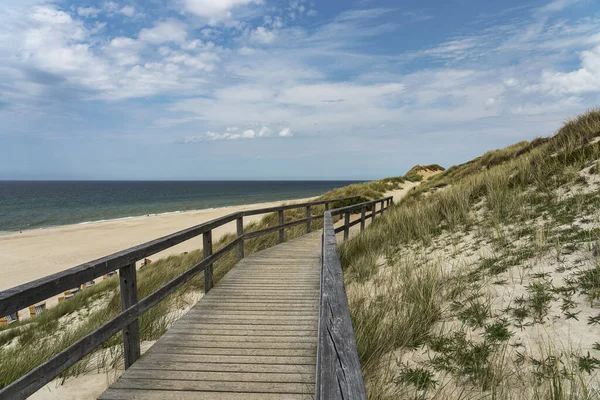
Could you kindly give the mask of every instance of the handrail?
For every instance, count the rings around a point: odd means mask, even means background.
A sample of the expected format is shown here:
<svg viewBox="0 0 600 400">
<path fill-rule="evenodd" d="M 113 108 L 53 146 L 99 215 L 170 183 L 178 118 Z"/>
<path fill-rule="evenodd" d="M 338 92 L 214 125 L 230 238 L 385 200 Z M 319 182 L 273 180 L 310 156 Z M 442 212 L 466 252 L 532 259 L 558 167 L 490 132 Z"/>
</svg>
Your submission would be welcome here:
<svg viewBox="0 0 600 400">
<path fill-rule="evenodd" d="M 367 400 L 366 392 L 357 349 L 339 255 L 337 249 L 337 241 L 336 234 L 339 228 L 335 229 L 333 223 L 333 215 L 344 214 L 344 224 L 339 231 L 344 231 L 344 240 L 348 240 L 349 227 L 360 222 L 362 232 L 365 228 L 366 218 L 374 219 L 377 214 L 382 213 L 394 202 L 392 196 L 355 205 L 324 212 L 324 219 L 322 249 L 321 288 L 320 308 L 318 330 L 317 364 L 315 396 L 317 400 Z M 361 218 L 351 223 L 349 217 L 351 212 L 361 209 Z M 371 215 L 366 215 L 366 208 L 371 208 Z M 380 210 L 376 212 L 376 205 L 381 204 Z"/>
<path fill-rule="evenodd" d="M 327 211 L 331 204 L 341 204 L 345 202 L 359 200 L 360 196 L 343 198 L 292 204 L 232 213 L 216 219 L 80 265 L 55 274 L 0 292 L 0 315 L 7 315 L 101 276 L 119 269 L 122 312 L 109 321 L 50 359 L 32 370 L 0 391 L 0 398 L 25 399 L 92 351 L 119 331 L 123 329 L 123 336 L 125 367 L 129 368 L 140 355 L 140 342 L 138 330 L 138 318 L 145 312 L 201 272 L 205 272 L 205 291 L 208 292 L 212 286 L 212 275 L 213 264 L 229 251 L 237 247 L 238 261 L 244 257 L 244 240 L 279 230 L 279 243 L 284 241 L 284 229 L 305 222 L 307 232 L 311 232 L 310 222 L 322 216 L 311 216 L 311 206 L 324 205 Z M 139 260 L 195 237 L 203 234 L 204 259 L 145 298 L 138 301 L 135 263 Z M 254 215 L 275 212 L 279 213 L 279 224 L 259 231 L 243 233 L 243 216 Z M 235 220 L 237 225 L 237 238 L 213 254 L 212 245 L 212 230 Z M 295 208 L 306 208 L 306 219 L 284 223 L 284 211 Z"/>
</svg>

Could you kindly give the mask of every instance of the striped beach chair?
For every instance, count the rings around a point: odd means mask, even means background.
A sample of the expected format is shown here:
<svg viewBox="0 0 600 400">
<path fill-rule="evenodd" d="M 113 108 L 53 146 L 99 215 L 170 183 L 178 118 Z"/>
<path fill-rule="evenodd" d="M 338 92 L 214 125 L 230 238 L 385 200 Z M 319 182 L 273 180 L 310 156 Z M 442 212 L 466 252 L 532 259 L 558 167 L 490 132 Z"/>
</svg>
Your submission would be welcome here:
<svg viewBox="0 0 600 400">
<path fill-rule="evenodd" d="M 29 306 L 30 317 L 33 318 L 43 312 L 46 308 L 46 304 L 45 302 L 33 306 Z"/>
</svg>

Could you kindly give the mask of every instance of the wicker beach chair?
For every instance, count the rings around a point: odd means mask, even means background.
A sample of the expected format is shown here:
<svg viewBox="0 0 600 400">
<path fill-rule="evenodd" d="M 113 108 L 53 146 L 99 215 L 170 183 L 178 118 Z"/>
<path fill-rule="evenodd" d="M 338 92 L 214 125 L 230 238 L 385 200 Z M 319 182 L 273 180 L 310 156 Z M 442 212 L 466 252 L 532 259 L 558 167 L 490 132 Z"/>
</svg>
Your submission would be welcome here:
<svg viewBox="0 0 600 400">
<path fill-rule="evenodd" d="M 30 317 L 33 318 L 43 312 L 46 308 L 46 304 L 45 302 L 33 306 L 29 306 Z"/>
<path fill-rule="evenodd" d="M 17 322 L 19 321 L 19 317 L 17 312 L 15 312 L 4 317 L 0 318 L 0 326 L 4 326 L 9 325 L 15 322 Z"/>
</svg>

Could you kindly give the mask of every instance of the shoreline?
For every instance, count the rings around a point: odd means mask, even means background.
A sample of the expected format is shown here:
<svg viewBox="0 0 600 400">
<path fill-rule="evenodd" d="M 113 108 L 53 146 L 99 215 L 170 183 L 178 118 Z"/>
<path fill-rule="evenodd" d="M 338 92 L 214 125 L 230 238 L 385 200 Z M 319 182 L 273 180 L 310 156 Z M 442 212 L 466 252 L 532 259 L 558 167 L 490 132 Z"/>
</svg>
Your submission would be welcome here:
<svg viewBox="0 0 600 400">
<path fill-rule="evenodd" d="M 140 218 L 160 216 L 172 214 L 193 213 L 203 211 L 211 211 L 231 208 L 250 207 L 266 204 L 281 204 L 289 202 L 297 202 L 308 201 L 318 197 L 321 195 L 317 195 L 312 197 L 287 199 L 256 203 L 247 203 L 235 205 L 230 205 L 218 207 L 196 208 L 198 209 L 168 211 L 164 212 L 120 217 L 71 223 L 62 225 L 51 225 L 18 230 L 0 231 L 0 237 L 13 234 L 30 232 L 40 230 L 47 230 L 72 226 L 85 225 L 132 219 L 136 218 Z"/>
<path fill-rule="evenodd" d="M 0 234 L 0 274 L 4 277 L 0 282 L 0 290 L 5 290 L 116 252 L 238 211 L 269 207 L 276 205 L 309 201 L 319 196 L 314 197 L 202 209 L 190 211 L 178 211 L 97 221 L 17 231 Z M 151 256 L 153 260 L 201 248 L 203 239 L 196 237 Z M 218 241 L 223 235 L 236 232 L 235 221 L 213 230 L 213 240 Z M 263 215 L 245 217 L 244 224 L 260 220 Z"/>
</svg>

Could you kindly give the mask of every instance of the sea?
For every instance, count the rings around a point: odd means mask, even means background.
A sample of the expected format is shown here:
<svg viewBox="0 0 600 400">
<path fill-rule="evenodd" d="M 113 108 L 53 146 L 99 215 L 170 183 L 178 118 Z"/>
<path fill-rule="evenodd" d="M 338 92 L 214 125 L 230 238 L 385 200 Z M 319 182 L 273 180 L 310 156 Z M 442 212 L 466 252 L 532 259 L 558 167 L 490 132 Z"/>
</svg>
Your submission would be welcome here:
<svg viewBox="0 0 600 400">
<path fill-rule="evenodd" d="M 276 201 L 281 201 L 316 196 L 333 189 L 354 183 L 358 181 L 0 181 L 0 233 L 4 233 L 72 224 L 77 224 L 147 215 L 177 212 Z"/>
</svg>

